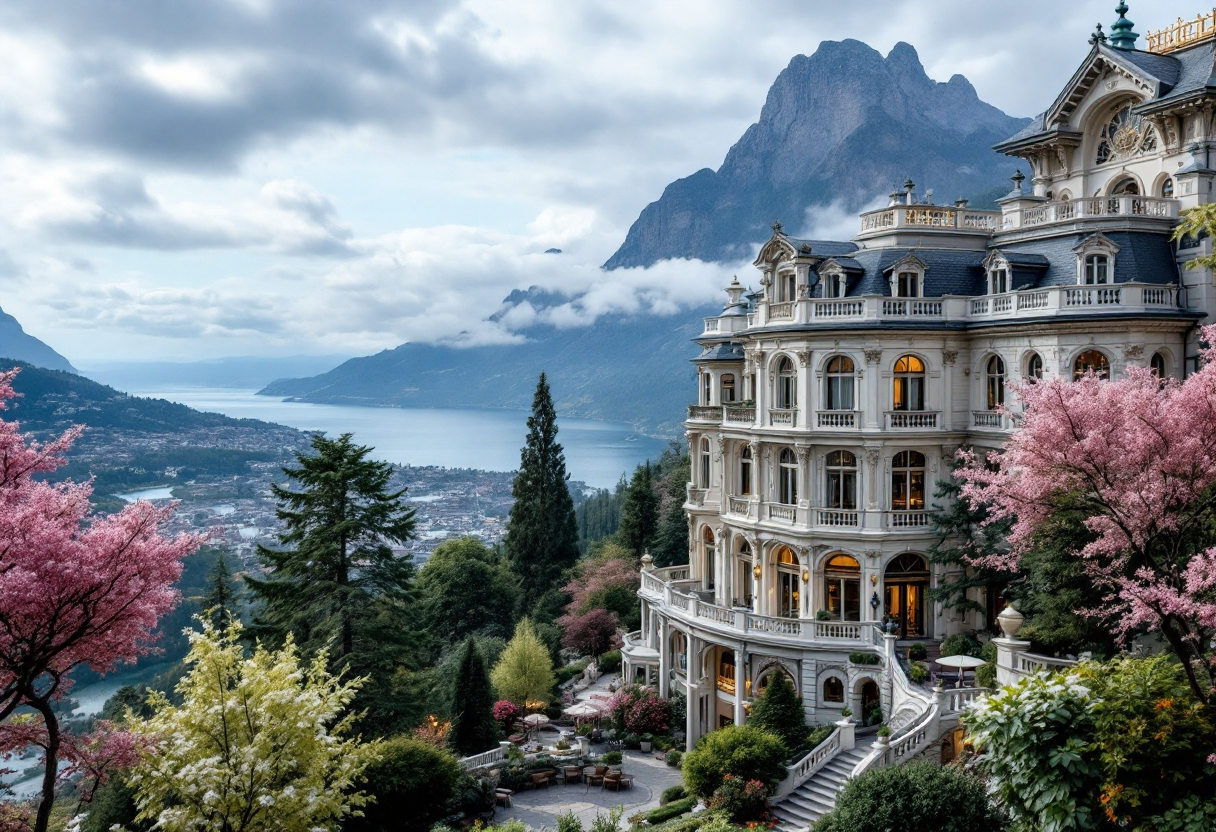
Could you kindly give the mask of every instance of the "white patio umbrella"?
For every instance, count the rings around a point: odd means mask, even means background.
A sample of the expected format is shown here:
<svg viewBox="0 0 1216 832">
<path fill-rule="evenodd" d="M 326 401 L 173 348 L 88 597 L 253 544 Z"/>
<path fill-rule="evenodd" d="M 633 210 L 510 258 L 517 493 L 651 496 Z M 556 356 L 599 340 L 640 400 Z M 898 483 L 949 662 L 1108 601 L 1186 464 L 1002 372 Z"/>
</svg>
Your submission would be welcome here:
<svg viewBox="0 0 1216 832">
<path fill-rule="evenodd" d="M 563 710 L 563 714 L 576 719 L 581 718 L 595 717 L 602 713 L 601 709 L 587 702 L 580 702 Z"/>
<path fill-rule="evenodd" d="M 959 674 L 958 686 L 962 687 L 962 677 L 964 669 L 975 669 L 987 663 L 984 659 L 965 655 L 954 655 L 952 656 L 940 657 L 935 661 L 939 666 L 959 668 Z"/>
</svg>

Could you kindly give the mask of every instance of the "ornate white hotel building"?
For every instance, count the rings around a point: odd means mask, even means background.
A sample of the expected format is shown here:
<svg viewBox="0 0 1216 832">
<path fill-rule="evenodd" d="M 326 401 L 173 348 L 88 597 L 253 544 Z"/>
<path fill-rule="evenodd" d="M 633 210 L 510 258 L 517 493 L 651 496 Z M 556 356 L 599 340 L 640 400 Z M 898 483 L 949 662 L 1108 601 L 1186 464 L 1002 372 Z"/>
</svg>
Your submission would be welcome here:
<svg viewBox="0 0 1216 832">
<path fill-rule="evenodd" d="M 747 708 L 775 672 L 787 673 L 802 696 L 809 721 L 828 724 L 848 705 L 860 717 L 880 701 L 886 718 L 900 705 L 887 664 L 852 661 L 849 653 L 885 654 L 880 621 L 891 615 L 901 639 L 934 638 L 990 626 L 997 599 L 973 596 L 982 611 L 960 616 L 929 599 L 928 590 L 944 577 L 929 563 L 936 482 L 947 477 L 958 447 L 999 448 L 1010 431 L 1006 383 L 1097 370 L 1115 375 L 1134 364 L 1179 377 L 1195 366 L 1198 326 L 1216 312 L 1212 273 L 1183 268 L 1188 259 L 1211 252 L 1211 239 L 1170 241 L 1181 210 L 1212 201 L 1216 143 L 1216 18 L 1208 15 L 1149 36 L 1148 51 L 1137 50 L 1124 5 L 1109 40 L 1097 35 L 1079 68 L 1045 113 L 995 149 L 1025 160 L 997 211 L 930 204 L 909 180 L 887 206 L 861 215 L 859 233 L 849 242 L 796 239 L 778 225 L 755 259 L 759 291 L 732 281 L 723 313 L 704 321 L 696 396 L 685 423 L 693 464 L 686 505 L 692 537 L 689 565 L 642 571 L 642 629 L 625 638 L 626 673 L 657 685 L 662 694 L 687 693 L 689 744 L 720 725 L 745 722 Z"/>
</svg>

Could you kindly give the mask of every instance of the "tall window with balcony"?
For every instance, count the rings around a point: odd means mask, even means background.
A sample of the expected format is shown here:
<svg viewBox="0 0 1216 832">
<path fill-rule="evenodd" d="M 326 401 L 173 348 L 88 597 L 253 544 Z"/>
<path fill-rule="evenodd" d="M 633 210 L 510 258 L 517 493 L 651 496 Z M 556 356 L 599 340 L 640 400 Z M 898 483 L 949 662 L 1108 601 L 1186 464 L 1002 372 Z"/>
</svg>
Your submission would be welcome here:
<svg viewBox="0 0 1216 832">
<path fill-rule="evenodd" d="M 1078 355 L 1074 362 L 1073 374 L 1075 379 L 1079 379 L 1091 371 L 1103 378 L 1109 377 L 1109 362 L 1105 354 L 1098 350 L 1086 350 Z"/>
<path fill-rule="evenodd" d="M 796 300 L 796 275 L 792 272 L 784 272 L 779 275 L 777 279 L 776 294 L 776 300 L 780 302 L 788 302 Z"/>
<path fill-rule="evenodd" d="M 702 534 L 703 562 L 702 588 L 706 590 L 714 590 L 716 583 L 716 540 L 713 532 L 709 527 L 705 527 Z"/>
<path fill-rule="evenodd" d="M 739 538 L 737 550 L 735 557 L 734 580 L 734 606 L 752 606 L 753 596 L 752 551 L 747 539 Z"/>
<path fill-rule="evenodd" d="M 925 520 L 921 515 L 925 506 L 925 485 L 926 463 L 924 455 L 915 451 L 902 451 L 893 457 L 891 473 L 891 504 L 894 514 L 892 522 L 894 526 L 924 525 Z"/>
<path fill-rule="evenodd" d="M 698 486 L 703 489 L 707 489 L 710 487 L 711 465 L 711 457 L 710 442 L 707 437 L 702 437 L 699 444 L 699 477 Z"/>
<path fill-rule="evenodd" d="M 721 404 L 729 404 L 736 401 L 736 386 L 734 374 L 727 373 L 722 375 L 721 380 Z"/>
<path fill-rule="evenodd" d="M 738 492 L 739 496 L 750 496 L 753 492 L 753 455 L 750 446 L 745 445 L 740 452 Z"/>
<path fill-rule="evenodd" d="M 848 555 L 840 554 L 828 558 L 824 567 L 824 607 L 831 619 L 847 621 L 859 621 L 861 617 L 860 566 L 856 559 Z"/>
<path fill-rule="evenodd" d="M 726 649 L 722 649 L 719 657 L 717 677 L 717 687 L 720 691 L 730 694 L 734 694 L 736 690 L 736 665 L 733 651 Z"/>
<path fill-rule="evenodd" d="M 678 630 L 672 630 L 670 637 L 670 652 L 671 666 L 681 673 L 687 673 L 687 636 L 682 632 Z"/>
<path fill-rule="evenodd" d="M 800 616 L 800 563 L 797 557 L 789 547 L 783 546 L 776 553 L 778 616 L 789 618 L 796 618 Z"/>
<path fill-rule="evenodd" d="M 1005 389 L 1005 365 L 1000 356 L 992 355 L 986 365 L 985 381 L 986 385 L 986 410 L 995 411 L 1004 405 Z"/>
<path fill-rule="evenodd" d="M 847 291 L 847 276 L 843 271 L 833 270 L 822 275 L 823 296 L 828 299 L 832 299 L 845 298 Z"/>
<path fill-rule="evenodd" d="M 831 421 L 822 427 L 852 427 L 852 412 L 855 408 L 855 366 L 851 358 L 841 355 L 830 358 L 826 365 L 825 388 L 825 403 L 827 411 L 847 411 L 847 425 L 845 414 L 840 413 L 827 417 Z"/>
<path fill-rule="evenodd" d="M 853 453 L 841 449 L 828 453 L 826 460 L 826 477 L 825 504 L 828 509 L 841 512 L 849 512 L 857 509 L 857 459 Z"/>
<path fill-rule="evenodd" d="M 793 361 L 787 356 L 782 356 L 778 361 L 777 365 L 775 399 L 776 408 L 782 410 L 792 410 L 796 407 L 797 397 L 797 376 Z"/>
<path fill-rule="evenodd" d="M 906 355 L 895 361 L 893 383 L 893 409 L 897 411 L 923 411 L 925 407 L 926 372 L 924 362 L 914 355 Z"/>
<path fill-rule="evenodd" d="M 701 375 L 702 386 L 701 395 L 701 405 L 708 406 L 712 404 L 712 394 L 713 378 L 710 373 L 706 372 Z"/>
<path fill-rule="evenodd" d="M 787 447 L 780 452 L 779 461 L 778 501 L 785 505 L 796 505 L 798 498 L 798 465 L 795 453 Z"/>
</svg>

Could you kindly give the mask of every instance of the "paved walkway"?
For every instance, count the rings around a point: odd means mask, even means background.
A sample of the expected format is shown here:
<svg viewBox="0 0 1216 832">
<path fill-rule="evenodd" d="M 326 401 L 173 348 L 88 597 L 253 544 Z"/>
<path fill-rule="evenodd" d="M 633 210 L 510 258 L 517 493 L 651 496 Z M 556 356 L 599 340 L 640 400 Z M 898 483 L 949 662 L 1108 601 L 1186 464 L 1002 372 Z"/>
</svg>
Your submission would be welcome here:
<svg viewBox="0 0 1216 832">
<path fill-rule="evenodd" d="M 683 783 L 681 770 L 667 766 L 664 761 L 654 755 L 625 750 L 621 769 L 635 777 L 632 788 L 616 792 L 581 784 L 559 785 L 519 792 L 513 796 L 513 809 L 499 809 L 495 819 L 496 823 L 509 819 L 520 819 L 533 830 L 556 829 L 556 815 L 565 812 L 573 812 L 582 822 L 586 830 L 597 815 L 619 805 L 624 807 L 623 822 L 639 811 L 648 811 L 657 807 L 663 789 Z"/>
</svg>

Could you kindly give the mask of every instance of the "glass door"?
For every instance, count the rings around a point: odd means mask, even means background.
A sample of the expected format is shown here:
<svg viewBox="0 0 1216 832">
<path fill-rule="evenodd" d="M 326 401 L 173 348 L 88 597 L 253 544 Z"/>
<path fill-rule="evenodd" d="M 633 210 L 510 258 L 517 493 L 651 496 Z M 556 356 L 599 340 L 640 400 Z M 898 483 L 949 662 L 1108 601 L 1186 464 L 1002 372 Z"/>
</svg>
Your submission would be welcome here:
<svg viewBox="0 0 1216 832">
<path fill-rule="evenodd" d="M 779 613 L 780 617 L 795 618 L 799 617 L 799 600 L 800 596 L 798 584 L 799 578 L 798 574 L 782 570 L 778 572 Z"/>
<path fill-rule="evenodd" d="M 925 636 L 924 615 L 924 601 L 927 584 L 919 582 L 915 583 L 888 583 L 884 585 L 885 595 L 885 613 L 897 621 L 900 638 L 918 638 Z"/>
</svg>

